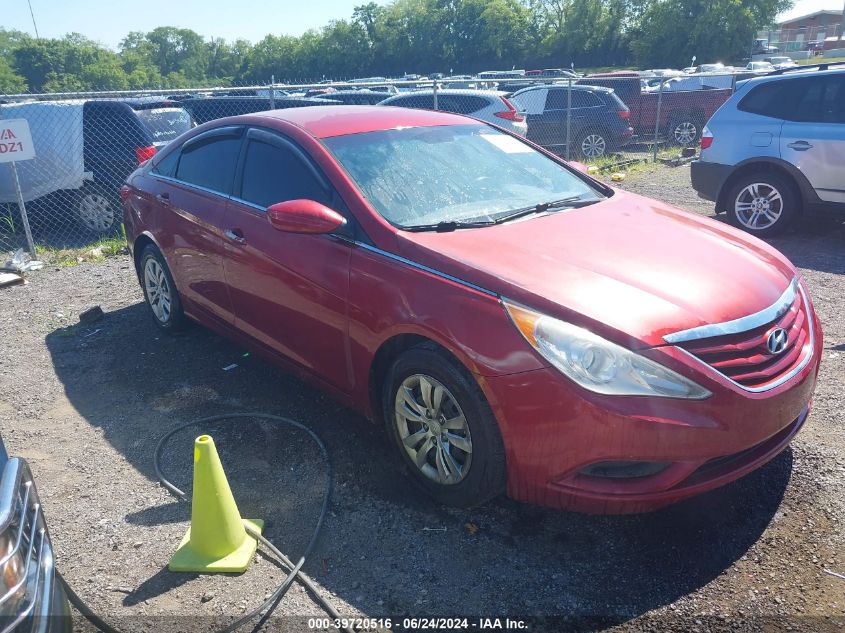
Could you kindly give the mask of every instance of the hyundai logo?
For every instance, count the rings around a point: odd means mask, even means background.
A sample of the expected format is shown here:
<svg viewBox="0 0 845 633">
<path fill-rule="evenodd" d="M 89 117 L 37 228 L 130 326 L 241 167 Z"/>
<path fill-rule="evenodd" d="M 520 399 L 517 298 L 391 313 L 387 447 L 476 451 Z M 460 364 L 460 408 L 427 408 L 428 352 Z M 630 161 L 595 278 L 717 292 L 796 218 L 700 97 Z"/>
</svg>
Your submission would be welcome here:
<svg viewBox="0 0 845 633">
<path fill-rule="evenodd" d="M 788 338 L 787 332 L 782 328 L 777 328 L 770 332 L 766 341 L 766 345 L 769 352 L 773 355 L 777 355 L 783 352 L 787 346 Z"/>
</svg>

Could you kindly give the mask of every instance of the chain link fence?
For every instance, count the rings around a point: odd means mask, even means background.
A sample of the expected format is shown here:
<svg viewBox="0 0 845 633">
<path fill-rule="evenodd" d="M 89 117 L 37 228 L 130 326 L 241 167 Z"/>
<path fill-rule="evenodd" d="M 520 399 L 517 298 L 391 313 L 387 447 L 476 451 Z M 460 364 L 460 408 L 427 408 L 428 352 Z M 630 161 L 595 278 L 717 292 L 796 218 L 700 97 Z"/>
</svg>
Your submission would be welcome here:
<svg viewBox="0 0 845 633">
<path fill-rule="evenodd" d="M 334 107 L 340 104 L 394 106 L 441 110 L 473 116 L 512 131 L 566 159 L 609 166 L 640 160 L 656 160 L 660 151 L 697 146 L 704 124 L 717 108 L 727 100 L 741 75 L 733 72 L 688 75 L 678 71 L 622 72 L 579 77 L 560 70 L 530 75 L 508 72 L 418 80 L 390 81 L 383 78 L 311 84 L 126 92 L 0 95 L 0 118 L 28 120 L 37 158 L 17 163 L 18 180 L 35 248 L 70 248 L 86 246 L 104 237 L 120 235 L 122 211 L 118 189 L 130 173 L 162 147 L 193 126 L 223 117 L 275 109 L 309 106 Z M 0 164 L 0 253 L 27 247 L 27 234 L 10 164 Z"/>
</svg>

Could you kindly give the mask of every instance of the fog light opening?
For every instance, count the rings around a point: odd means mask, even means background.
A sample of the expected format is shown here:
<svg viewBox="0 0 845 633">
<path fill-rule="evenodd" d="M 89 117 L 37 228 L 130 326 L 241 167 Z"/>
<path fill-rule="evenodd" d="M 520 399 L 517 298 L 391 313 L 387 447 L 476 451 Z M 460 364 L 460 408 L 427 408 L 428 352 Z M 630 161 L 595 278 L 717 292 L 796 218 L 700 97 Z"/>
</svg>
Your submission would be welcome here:
<svg viewBox="0 0 845 633">
<path fill-rule="evenodd" d="M 586 467 L 580 470 L 579 473 L 586 476 L 612 479 L 630 479 L 648 477 L 653 476 L 663 471 L 670 466 L 671 462 L 639 461 L 623 461 L 607 461 L 597 462 Z"/>
</svg>

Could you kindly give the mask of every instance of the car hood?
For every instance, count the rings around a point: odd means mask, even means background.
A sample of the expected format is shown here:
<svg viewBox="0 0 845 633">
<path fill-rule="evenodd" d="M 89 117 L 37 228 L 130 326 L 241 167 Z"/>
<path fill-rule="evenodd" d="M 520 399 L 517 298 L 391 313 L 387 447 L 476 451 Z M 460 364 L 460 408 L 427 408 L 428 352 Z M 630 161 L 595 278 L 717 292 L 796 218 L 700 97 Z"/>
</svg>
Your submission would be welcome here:
<svg viewBox="0 0 845 633">
<path fill-rule="evenodd" d="M 717 221 L 674 209 L 661 203 L 619 190 L 609 199 L 587 207 L 534 216 L 496 226 L 447 232 L 397 233 L 401 256 L 535 309 L 582 325 L 634 348 L 661 345 L 666 334 L 706 324 L 732 320 L 765 309 L 779 298 L 797 273 L 785 257 L 761 241 Z"/>
</svg>

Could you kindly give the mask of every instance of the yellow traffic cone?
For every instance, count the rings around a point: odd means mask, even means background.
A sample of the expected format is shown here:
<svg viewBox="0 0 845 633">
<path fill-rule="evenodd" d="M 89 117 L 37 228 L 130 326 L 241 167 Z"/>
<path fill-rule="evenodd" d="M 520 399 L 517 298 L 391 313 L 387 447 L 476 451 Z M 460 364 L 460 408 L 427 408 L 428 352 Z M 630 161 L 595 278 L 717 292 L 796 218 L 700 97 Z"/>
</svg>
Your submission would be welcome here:
<svg viewBox="0 0 845 633">
<path fill-rule="evenodd" d="M 206 434 L 195 439 L 194 452 L 194 469 L 191 525 L 169 563 L 169 570 L 180 572 L 241 572 L 246 570 L 257 548 L 257 541 L 246 533 L 243 523 L 247 522 L 261 532 L 264 521 L 246 519 L 242 520 L 227 480 L 212 438 Z"/>
</svg>

